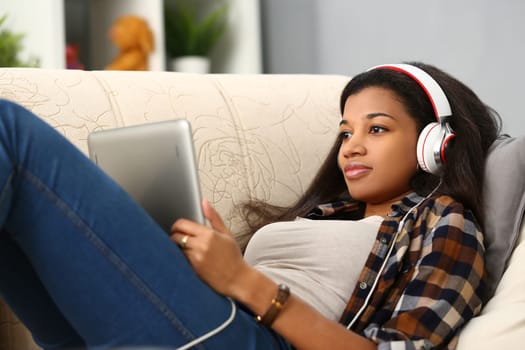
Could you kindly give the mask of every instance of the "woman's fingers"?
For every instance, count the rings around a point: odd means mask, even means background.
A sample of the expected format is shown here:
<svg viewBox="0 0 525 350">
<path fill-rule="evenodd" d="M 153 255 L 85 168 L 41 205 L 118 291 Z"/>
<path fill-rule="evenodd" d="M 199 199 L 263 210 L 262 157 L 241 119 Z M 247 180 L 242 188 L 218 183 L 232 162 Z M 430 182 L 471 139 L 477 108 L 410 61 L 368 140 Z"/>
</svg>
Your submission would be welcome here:
<svg viewBox="0 0 525 350">
<path fill-rule="evenodd" d="M 194 236 L 200 234 L 198 233 L 207 227 L 198 224 L 189 220 L 183 219 L 179 219 L 173 224 L 171 228 L 171 232 L 170 236 L 171 240 L 182 248 L 185 249 L 189 248 L 189 244 L 190 238 Z"/>
<path fill-rule="evenodd" d="M 218 212 L 215 210 L 208 200 L 204 199 L 202 202 L 202 207 L 205 218 L 208 220 L 211 226 L 216 232 L 221 233 L 226 233 L 231 235 L 230 231 L 227 228 Z"/>
<path fill-rule="evenodd" d="M 217 212 L 211 205 L 208 200 L 204 199 L 203 199 L 201 204 L 204 216 L 210 223 L 212 227 L 218 230 L 223 231 L 220 229 L 224 228 L 224 224 L 221 217 L 220 216 Z"/>
<path fill-rule="evenodd" d="M 190 239 L 190 235 L 185 234 L 181 233 L 175 233 L 171 235 L 171 239 L 179 246 L 183 249 L 189 249 L 190 247 L 188 244 Z"/>
<path fill-rule="evenodd" d="M 231 292 L 237 273 L 244 263 L 241 252 L 233 236 L 225 226 L 220 216 L 210 204 L 208 201 L 204 200 L 202 204 L 204 215 L 211 225 L 209 226 L 202 225 L 186 219 L 180 219 L 175 222 L 171 229 L 171 238 L 175 243 L 181 247 L 184 254 L 194 269 L 198 276 L 220 293 L 227 295 Z"/>
</svg>

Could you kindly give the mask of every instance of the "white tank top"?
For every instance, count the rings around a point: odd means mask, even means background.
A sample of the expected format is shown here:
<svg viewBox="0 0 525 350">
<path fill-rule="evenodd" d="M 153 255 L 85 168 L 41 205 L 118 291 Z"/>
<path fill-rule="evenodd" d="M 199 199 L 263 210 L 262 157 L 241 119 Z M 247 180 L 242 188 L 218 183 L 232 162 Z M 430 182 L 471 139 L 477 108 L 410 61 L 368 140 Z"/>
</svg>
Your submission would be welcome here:
<svg viewBox="0 0 525 350">
<path fill-rule="evenodd" d="M 358 280 L 361 271 L 371 250 L 383 218 L 379 216 L 372 216 L 359 221 L 341 220 L 320 220 L 298 219 L 294 221 L 273 223 L 258 230 L 248 243 L 245 253 L 246 261 L 275 282 L 287 284 L 294 294 L 323 314 L 327 318 L 338 321 Z"/>
</svg>

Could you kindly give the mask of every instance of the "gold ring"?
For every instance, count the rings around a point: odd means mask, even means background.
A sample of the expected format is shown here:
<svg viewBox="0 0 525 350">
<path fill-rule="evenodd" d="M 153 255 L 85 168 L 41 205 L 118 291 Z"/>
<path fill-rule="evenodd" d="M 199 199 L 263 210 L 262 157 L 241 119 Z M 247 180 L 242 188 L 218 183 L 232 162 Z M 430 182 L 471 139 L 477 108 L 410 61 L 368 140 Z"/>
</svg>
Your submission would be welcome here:
<svg viewBox="0 0 525 350">
<path fill-rule="evenodd" d="M 180 242 L 180 247 L 183 249 L 185 249 L 187 242 L 189 238 L 189 236 L 188 235 L 184 235 Z"/>
</svg>

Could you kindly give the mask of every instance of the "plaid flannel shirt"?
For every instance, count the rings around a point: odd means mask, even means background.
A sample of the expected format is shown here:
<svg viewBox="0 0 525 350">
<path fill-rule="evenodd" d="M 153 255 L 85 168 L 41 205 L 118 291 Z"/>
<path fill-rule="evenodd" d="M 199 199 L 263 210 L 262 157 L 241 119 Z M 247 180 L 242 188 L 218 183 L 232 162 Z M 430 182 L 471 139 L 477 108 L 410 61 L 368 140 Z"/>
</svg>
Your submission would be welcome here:
<svg viewBox="0 0 525 350">
<path fill-rule="evenodd" d="M 384 261 L 391 242 L 403 217 L 419 202 L 424 200 L 408 214 L 395 242 L 392 253 L 388 259 L 368 304 L 351 328 L 377 343 L 380 350 L 395 349 L 454 349 L 459 331 L 467 321 L 480 312 L 486 287 L 483 237 L 471 212 L 448 196 L 438 196 L 425 199 L 413 193 L 392 207 L 392 211 L 381 225 L 371 252 L 340 322 L 347 326 L 362 307 Z M 308 216 L 316 219 L 351 218 L 364 214 L 362 206 L 357 203 L 340 202 L 319 206 Z"/>
</svg>

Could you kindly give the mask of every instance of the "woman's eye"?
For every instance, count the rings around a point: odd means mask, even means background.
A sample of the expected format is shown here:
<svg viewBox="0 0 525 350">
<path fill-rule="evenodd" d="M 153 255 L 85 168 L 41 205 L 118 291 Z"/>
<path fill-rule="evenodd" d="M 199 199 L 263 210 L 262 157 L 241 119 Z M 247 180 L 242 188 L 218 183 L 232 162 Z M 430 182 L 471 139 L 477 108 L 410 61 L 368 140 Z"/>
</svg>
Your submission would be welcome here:
<svg viewBox="0 0 525 350">
<path fill-rule="evenodd" d="M 351 138 L 352 134 L 351 132 L 347 131 L 342 131 L 340 134 L 340 138 L 343 139 L 347 139 Z"/>
<path fill-rule="evenodd" d="M 370 129 L 370 133 L 381 133 L 386 131 L 386 128 L 379 126 L 372 126 Z"/>
</svg>

